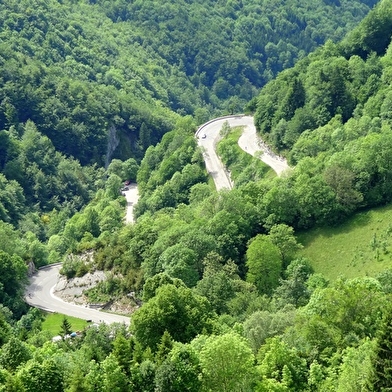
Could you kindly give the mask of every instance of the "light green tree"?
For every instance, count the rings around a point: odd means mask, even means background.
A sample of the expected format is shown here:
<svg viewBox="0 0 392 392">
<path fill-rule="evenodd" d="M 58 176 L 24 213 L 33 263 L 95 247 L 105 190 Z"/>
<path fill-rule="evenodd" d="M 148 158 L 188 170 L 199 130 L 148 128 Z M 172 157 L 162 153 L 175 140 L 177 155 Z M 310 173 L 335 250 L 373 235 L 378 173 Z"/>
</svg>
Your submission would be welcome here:
<svg viewBox="0 0 392 392">
<path fill-rule="evenodd" d="M 200 364 L 202 372 L 202 378 L 203 390 L 221 392 L 236 392 L 252 390 L 252 386 L 255 380 L 254 356 L 250 347 L 245 339 L 234 333 L 231 332 L 220 336 L 211 336 L 207 338 L 199 354 Z"/>
<path fill-rule="evenodd" d="M 273 244 L 271 240 L 265 235 L 258 235 L 251 240 L 250 240 L 246 254 L 246 265 L 248 269 L 246 280 L 251 283 L 255 284 L 260 294 L 271 294 L 273 289 L 277 287 L 282 270 L 282 260 L 281 255 L 277 246 Z"/>
<path fill-rule="evenodd" d="M 374 340 L 366 340 L 357 347 L 348 347 L 343 354 L 342 363 L 340 366 L 339 373 L 338 383 L 336 391 L 339 392 L 367 392 L 371 383 L 371 378 L 373 374 L 372 360 L 375 356 L 375 351 L 376 345 Z"/>
<path fill-rule="evenodd" d="M 128 383 L 126 375 L 122 370 L 119 364 L 114 356 L 111 354 L 103 360 L 100 366 L 103 374 L 103 391 L 120 392 L 125 392 L 128 388 Z"/>
<path fill-rule="evenodd" d="M 58 363 L 51 359 L 47 359 L 40 363 L 34 359 L 30 361 L 18 371 L 17 375 L 23 386 L 25 392 L 63 392 L 64 376 L 64 369 L 60 367 Z"/>
<path fill-rule="evenodd" d="M 30 348 L 25 343 L 21 341 L 16 337 L 12 336 L 6 344 L 2 348 L 0 354 L 0 365 L 6 369 L 12 372 L 16 370 L 18 366 L 26 362 L 31 358 L 32 354 Z"/>
<path fill-rule="evenodd" d="M 270 390 L 275 391 L 297 391 L 304 390 L 307 384 L 307 367 L 306 360 L 299 356 L 295 349 L 291 348 L 278 337 L 268 339 L 266 344 L 261 347 L 258 356 L 258 363 L 260 364 L 258 368 L 261 378 L 255 391 L 266 392 Z"/>
</svg>

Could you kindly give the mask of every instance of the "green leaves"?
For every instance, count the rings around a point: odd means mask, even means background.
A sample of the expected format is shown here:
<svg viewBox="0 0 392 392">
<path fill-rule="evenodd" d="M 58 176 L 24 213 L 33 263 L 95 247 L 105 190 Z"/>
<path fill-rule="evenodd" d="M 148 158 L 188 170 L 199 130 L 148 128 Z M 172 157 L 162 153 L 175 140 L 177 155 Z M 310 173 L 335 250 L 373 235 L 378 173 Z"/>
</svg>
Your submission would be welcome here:
<svg viewBox="0 0 392 392">
<path fill-rule="evenodd" d="M 199 353 L 200 363 L 202 371 L 202 382 L 205 389 L 222 392 L 251 390 L 255 379 L 255 374 L 253 366 L 254 360 L 254 356 L 246 340 L 232 332 L 219 336 L 211 336 L 206 339 Z"/>
<path fill-rule="evenodd" d="M 214 314 L 211 310 L 211 306 L 205 298 L 192 293 L 190 289 L 183 287 L 176 287 L 170 284 L 164 286 L 158 290 L 157 295 L 149 300 L 144 306 L 134 313 L 132 320 L 134 333 L 137 339 L 142 345 L 145 348 L 149 347 L 152 351 L 156 351 L 161 337 L 167 330 L 174 340 L 180 342 L 188 342 L 205 329 L 207 332 L 211 330 Z"/>
<path fill-rule="evenodd" d="M 247 259 L 246 263 L 248 270 L 246 278 L 247 282 L 254 283 L 260 294 L 271 294 L 273 289 L 277 287 L 282 270 L 282 259 L 279 250 L 266 235 L 258 235 L 250 241 L 248 247 L 246 254 Z"/>
<path fill-rule="evenodd" d="M 12 256 L 4 251 L 0 251 L 0 283 L 1 287 L 0 294 L 0 302 L 18 314 L 21 310 L 21 297 L 27 277 L 27 267 L 23 260 L 19 256 L 15 255 Z"/>
</svg>

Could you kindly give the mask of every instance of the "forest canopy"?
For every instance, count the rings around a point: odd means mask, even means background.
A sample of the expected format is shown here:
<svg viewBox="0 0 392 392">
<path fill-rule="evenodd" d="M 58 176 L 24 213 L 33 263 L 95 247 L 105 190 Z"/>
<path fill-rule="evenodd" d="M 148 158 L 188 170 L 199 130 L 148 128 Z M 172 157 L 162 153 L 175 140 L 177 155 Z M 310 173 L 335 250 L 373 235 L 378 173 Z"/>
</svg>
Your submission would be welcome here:
<svg viewBox="0 0 392 392">
<path fill-rule="evenodd" d="M 315 272 L 313 261 L 302 256 L 297 233 L 313 227 L 335 226 L 360 210 L 392 202 L 390 160 L 392 144 L 390 107 L 392 2 L 383 0 L 370 13 L 375 1 L 204 1 L 132 1 L 76 0 L 20 2 L 10 0 L 0 4 L 0 290 L 0 390 L 29 392 L 184 391 L 375 391 L 390 387 L 391 321 L 391 270 L 350 278 L 340 277 L 332 282 Z M 134 307 L 130 326 L 100 324 L 73 333 L 66 316 L 57 330 L 60 337 L 55 342 L 43 323 L 44 313 L 28 307 L 23 298 L 27 268 L 62 261 L 61 272 L 68 280 L 98 270 L 106 272 L 106 280 L 85 293 L 89 302 L 125 303 Z M 203 164 L 203 153 L 193 136 L 197 125 L 218 114 L 241 112 L 244 107 L 253 114 L 260 135 L 276 153 L 286 156 L 292 168 L 279 178 L 234 151 L 234 135 L 241 131 L 228 129 L 217 149 L 227 162 L 241 168 L 233 189 L 216 192 Z M 125 199 L 121 192 L 129 182 L 138 182 L 140 198 L 134 209 L 136 222 L 124 225 Z M 388 257 L 388 244 L 375 235 L 370 245 Z"/>
</svg>

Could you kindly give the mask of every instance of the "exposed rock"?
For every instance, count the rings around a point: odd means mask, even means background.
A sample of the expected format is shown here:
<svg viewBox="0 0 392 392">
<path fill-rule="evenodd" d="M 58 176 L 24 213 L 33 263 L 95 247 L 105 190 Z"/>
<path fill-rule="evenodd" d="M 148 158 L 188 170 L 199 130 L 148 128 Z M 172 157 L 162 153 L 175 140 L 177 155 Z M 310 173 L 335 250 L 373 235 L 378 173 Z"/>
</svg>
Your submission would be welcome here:
<svg viewBox="0 0 392 392">
<path fill-rule="evenodd" d="M 86 296 L 85 298 L 84 291 L 96 286 L 98 283 L 103 281 L 107 279 L 106 275 L 104 271 L 96 271 L 93 273 L 88 273 L 81 277 L 72 278 L 68 280 L 66 277 L 61 277 L 55 287 L 54 293 L 65 301 L 73 303 L 80 305 L 88 305 L 88 300 Z"/>
<path fill-rule="evenodd" d="M 28 277 L 31 277 L 37 270 L 35 266 L 34 262 L 30 261 L 28 264 L 28 269 L 27 271 Z"/>
<path fill-rule="evenodd" d="M 54 292 L 56 296 L 67 302 L 90 307 L 101 308 L 107 311 L 115 313 L 128 315 L 134 312 L 139 307 L 140 303 L 134 298 L 125 297 L 114 301 L 110 301 L 105 304 L 91 304 L 88 299 L 84 294 L 85 291 L 96 286 L 98 283 L 106 280 L 108 275 L 103 271 L 96 271 L 93 273 L 87 273 L 82 277 L 78 277 L 67 280 L 67 277 L 61 277 L 55 287 Z"/>
</svg>

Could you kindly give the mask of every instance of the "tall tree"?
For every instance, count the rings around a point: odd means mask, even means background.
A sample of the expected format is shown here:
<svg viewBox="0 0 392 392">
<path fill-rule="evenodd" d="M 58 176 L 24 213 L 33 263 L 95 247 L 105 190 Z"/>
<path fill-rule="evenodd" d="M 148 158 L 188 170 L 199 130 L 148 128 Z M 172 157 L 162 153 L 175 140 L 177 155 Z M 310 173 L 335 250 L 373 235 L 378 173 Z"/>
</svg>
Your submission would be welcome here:
<svg viewBox="0 0 392 392">
<path fill-rule="evenodd" d="M 250 240 L 246 254 L 247 259 L 246 264 L 248 271 L 246 276 L 246 280 L 251 283 L 255 284 L 260 294 L 271 294 L 273 289 L 277 287 L 282 270 L 282 259 L 278 247 L 272 243 L 272 241 L 265 235 L 258 235 L 251 240 Z"/>
<path fill-rule="evenodd" d="M 252 389 L 253 384 L 255 380 L 254 357 L 253 353 L 246 340 L 232 332 L 219 336 L 212 336 L 208 337 L 199 353 L 200 363 L 202 371 L 202 379 L 203 389 L 221 392 L 238 392 Z"/>
<path fill-rule="evenodd" d="M 71 334 L 72 330 L 72 326 L 67 317 L 64 316 L 62 320 L 61 326 L 60 329 L 60 335 L 61 335 L 64 340 L 66 336 Z"/>
</svg>

